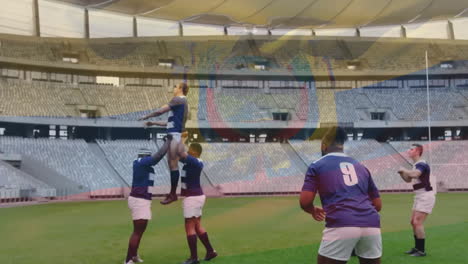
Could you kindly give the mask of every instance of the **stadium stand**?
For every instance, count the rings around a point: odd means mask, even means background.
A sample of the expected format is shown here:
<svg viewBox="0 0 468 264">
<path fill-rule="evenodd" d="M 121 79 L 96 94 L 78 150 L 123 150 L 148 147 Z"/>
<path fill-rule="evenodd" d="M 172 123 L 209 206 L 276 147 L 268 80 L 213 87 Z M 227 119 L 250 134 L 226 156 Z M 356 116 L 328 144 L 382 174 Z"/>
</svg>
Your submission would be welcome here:
<svg viewBox="0 0 468 264">
<path fill-rule="evenodd" d="M 134 87 L 130 86 L 122 87 L 117 87 L 106 85 L 98 85 L 82 84 L 76 85 L 70 84 L 39 81 L 34 81 L 30 82 L 19 80 L 0 78 L 0 89 L 2 96 L 2 116 L 27 116 L 50 117 L 76 117 L 80 115 L 78 106 L 93 106 L 97 108 L 101 117 L 112 117 L 124 121 L 136 120 L 144 114 L 168 102 L 170 97 L 169 93 L 158 87 Z M 164 115 L 156 119 L 167 119 L 167 115 Z"/>
<path fill-rule="evenodd" d="M 72 71 L 72 64 L 62 61 L 65 56 L 76 57 L 81 70 L 96 66 L 105 70 L 109 67 L 130 67 L 145 74 L 160 66 L 161 60 L 173 63 L 173 67 L 188 73 L 218 75 L 210 81 L 188 79 L 191 87 L 188 98 L 192 119 L 218 122 L 222 128 L 223 122 L 241 122 L 250 123 L 273 120 L 273 112 L 288 112 L 291 120 L 323 123 L 371 121 L 370 112 L 376 109 L 380 112 L 385 111 L 385 121 L 425 121 L 427 117 L 425 81 L 409 79 L 380 81 L 354 80 L 341 85 L 333 77 L 335 71 L 346 71 L 362 78 L 375 72 L 407 71 L 419 73 L 425 66 L 423 51 L 428 50 L 431 55 L 431 71 L 444 72 L 436 66 L 443 61 L 456 61 L 456 67 L 467 68 L 468 45 L 466 41 L 356 38 L 250 36 L 187 37 L 100 39 L 54 39 L 0 35 L 0 59 L 20 59 L 22 64 L 54 63 Z M 39 72 L 18 71 L 5 75 L 3 67 L 0 82 L 1 116 L 80 117 L 80 109 L 94 108 L 97 112 L 97 117 L 125 122 L 135 120 L 169 101 L 173 95 L 166 85 L 181 81 L 166 75 L 147 85 L 145 78 L 119 82 L 120 86 L 93 84 L 93 77 L 79 76 L 72 81 L 62 76 L 50 78 Z M 204 143 L 206 184 L 218 186 L 226 193 L 296 192 L 303 181 L 304 166 L 321 157 L 319 141 L 293 141 L 289 143 L 297 156 L 296 160 L 281 144 Z M 115 172 L 108 169 L 83 140 L 67 141 L 0 137 L 0 142 L 6 151 L 32 156 L 64 176 L 80 184 L 87 190 L 98 194 L 102 189 L 117 188 L 131 184 L 131 164 L 140 146 L 155 151 L 162 142 L 127 140 L 110 141 L 98 140 L 99 145 Z M 412 142 L 379 143 L 373 139 L 347 142 L 346 151 L 370 168 L 379 188 L 386 190 L 410 190 L 411 186 L 400 181 L 395 172 L 399 166 L 408 166 L 409 161 L 402 151 Z M 436 121 L 468 120 L 468 81 L 443 79 L 430 81 L 431 120 Z M 434 142 L 432 161 L 434 175 L 451 189 L 466 188 L 466 142 Z M 165 160 L 157 168 L 156 193 L 161 194 L 167 192 L 169 176 Z M 308 82 L 292 81 L 295 73 L 313 75 L 317 72 L 326 72 L 330 80 L 316 80 Z M 236 74 L 253 74 L 255 80 L 221 80 L 223 71 Z M 253 69 L 257 63 L 268 65 L 271 76 L 259 81 L 257 76 L 263 76 Z M 291 72 L 290 81 L 279 81 L 272 77 L 277 70 Z M 357 64 L 356 70 L 348 68 L 350 62 Z M 163 115 L 156 120 L 166 120 L 168 115 Z M 233 157 L 232 153 L 242 153 L 241 157 Z M 20 185 L 14 177 L 9 182 Z M 204 75 L 193 78 L 209 78 Z M 318 85 L 319 81 L 330 85 Z"/>
<path fill-rule="evenodd" d="M 397 152 L 391 148 L 385 143 L 380 143 L 374 140 L 361 140 L 359 141 L 347 141 L 345 144 L 345 153 L 363 163 L 370 171 L 379 189 L 384 190 L 408 190 L 412 187 L 407 184 L 403 183 L 396 173 L 396 171 L 399 167 L 407 165 L 407 162 L 401 158 Z M 291 140 L 290 142 L 293 147 L 306 164 L 310 164 L 321 157 L 320 140 L 306 141 Z"/>
<path fill-rule="evenodd" d="M 404 159 L 386 143 L 380 143 L 372 139 L 367 140 L 353 141 L 346 142 L 345 147 L 345 153 L 346 153 L 355 158 L 367 167 L 371 173 L 378 188 L 382 190 L 411 190 L 412 188 L 411 184 L 404 183 L 396 172 L 401 167 L 408 167 L 408 165 Z"/>
<path fill-rule="evenodd" d="M 310 73 L 314 71 L 347 70 L 348 61 L 358 61 L 357 71 L 388 70 L 386 71 L 418 71 L 425 68 L 424 51 L 428 50 L 431 55 L 431 63 L 436 66 L 440 61 L 455 60 L 466 60 L 468 55 L 466 42 L 457 40 L 430 40 L 387 38 L 383 39 L 350 37 L 338 39 L 331 37 L 291 37 L 287 38 L 256 36 L 214 36 L 201 38 L 193 37 L 167 37 L 136 39 L 129 38 L 113 39 L 94 39 L 90 40 L 61 38 L 51 39 L 6 35 L 0 35 L 0 57 L 22 59 L 43 62 L 63 62 L 64 55 L 71 54 L 78 59 L 79 64 L 105 66 L 122 66 L 138 68 L 154 67 L 158 69 L 160 60 L 172 60 L 175 67 L 185 67 L 201 73 L 214 72 L 220 70 L 252 70 L 255 63 L 266 63 L 271 70 L 286 69 L 297 72 Z"/>
<path fill-rule="evenodd" d="M 37 38 L 27 38 L 15 37 L 8 35 L 0 38 L 2 44 L 0 50 L 0 55 L 6 57 L 17 58 L 21 58 L 36 61 L 52 62 L 57 61 L 61 61 L 60 52 L 63 48 L 60 41 L 47 41 Z"/>
<path fill-rule="evenodd" d="M 464 89 L 459 89 L 458 91 L 467 101 L 468 99 L 468 89 L 466 88 L 462 88 Z"/>
<path fill-rule="evenodd" d="M 321 88 L 313 89 L 285 89 L 275 88 L 266 93 L 263 89 L 241 88 L 193 88 L 188 96 L 192 119 L 207 120 L 214 122 L 247 122 L 272 120 L 272 111 L 287 110 L 291 115 L 291 120 L 304 120 L 325 122 L 352 122 L 371 120 L 369 113 L 372 109 L 383 109 L 388 112 L 387 120 L 420 121 L 427 119 L 426 88 L 384 88 L 342 89 Z M 103 118 L 111 118 L 122 121 L 133 121 L 168 102 L 173 95 L 162 87 L 140 86 L 117 86 L 90 84 L 74 84 L 40 81 L 28 81 L 4 78 L 0 78 L 0 91 L 3 97 L 1 108 L 3 116 L 70 117 L 80 117 L 80 109 L 90 107 L 97 110 L 97 116 Z M 431 119 L 436 121 L 468 119 L 468 91 L 463 88 L 430 88 Z M 166 114 L 154 119 L 161 120 L 168 118 Z"/>
<path fill-rule="evenodd" d="M 467 152 L 468 142 L 464 141 L 433 141 L 430 146 L 427 141 L 409 141 L 405 142 L 391 142 L 390 144 L 409 162 L 411 162 L 407 154 L 407 150 L 415 143 L 423 145 L 425 149 L 423 155 L 423 159 L 430 163 L 432 170 L 432 174 L 436 179 L 437 183 L 442 183 L 446 188 L 453 189 L 462 189 L 468 187 L 467 175 L 466 172 L 468 168 L 468 154 Z M 429 154 L 431 150 L 431 155 Z"/>
<path fill-rule="evenodd" d="M 365 110 L 375 108 L 375 106 L 369 99 L 369 98 L 358 89 L 317 89 L 317 100 L 319 108 L 321 122 L 354 122 L 366 119 L 370 120 L 366 115 Z"/>
<path fill-rule="evenodd" d="M 133 67 L 158 66 L 158 58 L 160 58 L 162 54 L 158 51 L 158 42 L 152 44 L 151 46 L 150 43 L 126 42 L 114 43 L 102 43 L 96 42 L 89 45 L 86 52 L 89 63 L 99 65 L 133 66 Z"/>
<path fill-rule="evenodd" d="M 132 165 L 137 156 L 139 149 L 145 148 L 150 150 L 153 152 L 157 151 L 158 147 L 153 141 L 139 140 L 119 140 L 111 141 L 97 140 L 98 144 L 104 152 L 107 159 L 129 186 L 132 184 Z M 158 165 L 154 166 L 156 176 L 154 182 L 155 184 L 154 193 L 167 193 L 166 187 L 170 186 L 169 178 L 170 180 L 166 156 Z"/>
<path fill-rule="evenodd" d="M 275 38 L 277 39 L 265 40 L 255 40 L 259 49 L 263 55 L 273 58 L 278 67 L 288 69 L 295 72 L 304 72 L 313 73 L 314 70 L 328 71 L 332 68 L 339 69 L 344 69 L 346 65 L 345 66 L 344 60 L 346 57 L 343 50 L 339 45 L 339 41 L 332 39 L 323 39 L 319 41 L 305 38 L 301 39 L 295 39 L 291 38 L 287 39 Z"/>
<path fill-rule="evenodd" d="M 31 198 L 36 197 L 46 197 L 50 198 L 56 196 L 56 190 L 53 188 L 29 175 L 3 161 L 0 161 L 0 199 L 16 198 L 25 195 L 19 193 L 23 192 L 27 192 L 27 196 Z"/>
<path fill-rule="evenodd" d="M 423 159 L 429 162 L 429 148 L 432 150 L 431 155 L 432 162 L 435 164 L 468 164 L 468 151 L 467 149 L 468 145 L 468 141 L 432 141 L 430 146 L 427 141 L 390 142 L 393 147 L 404 157 L 409 161 L 411 161 L 407 155 L 407 150 L 415 143 L 420 144 L 427 148 L 423 153 Z"/>
<path fill-rule="evenodd" d="M 191 115 L 190 118 L 195 119 L 202 120 L 206 120 L 207 118 L 207 109 L 206 105 L 207 105 L 206 101 L 207 95 L 207 88 L 195 88 L 191 87 L 190 90 L 189 94 L 187 96 L 189 106 Z"/>
<path fill-rule="evenodd" d="M 22 155 L 26 155 L 45 164 L 59 173 L 77 183 L 81 184 L 85 190 L 89 190 L 91 195 L 112 195 L 121 194 L 122 185 L 115 175 L 102 164 L 102 160 L 94 156 L 94 153 L 89 150 L 87 143 L 83 140 L 62 140 L 34 139 L 11 137 L 0 137 L 0 143 L 4 151 L 8 153 L 17 153 Z"/>
<path fill-rule="evenodd" d="M 98 144 L 104 152 L 108 161 L 125 181 L 130 187 L 132 183 L 132 165 L 137 156 L 138 151 L 143 148 L 151 150 L 153 152 L 157 151 L 164 143 L 159 140 L 155 142 L 146 140 L 115 140 L 113 141 L 97 140 Z M 154 187 L 151 188 L 152 193 L 157 195 L 168 194 L 170 183 L 170 177 L 167 163 L 167 155 L 154 167 L 155 171 Z M 209 185 L 208 179 L 202 176 L 201 180 L 201 184 L 205 186 Z M 178 168 L 182 169 L 183 164 L 180 164 Z"/>
<path fill-rule="evenodd" d="M 298 190 L 303 179 L 304 172 L 292 161 L 288 157 L 288 156 L 279 143 L 262 143 L 258 144 L 240 143 L 213 143 L 209 144 L 203 143 L 204 150 L 203 159 L 205 162 L 205 171 L 213 185 L 219 186 L 223 193 L 263 193 L 286 192 L 294 192 Z M 239 156 L 234 156 L 233 153 L 243 153 Z"/>
<path fill-rule="evenodd" d="M 304 141 L 300 140 L 291 140 L 289 141 L 291 145 L 295 150 L 300 157 L 307 165 L 307 166 L 311 164 L 313 162 L 321 157 L 321 142 L 318 140 L 308 140 Z"/>
<path fill-rule="evenodd" d="M 280 109 L 288 109 L 292 115 L 292 119 L 307 120 L 318 120 L 318 114 L 317 101 L 315 93 L 314 94 L 315 90 L 313 90 L 302 88 L 304 89 L 274 89 L 270 90 L 273 98 L 276 104 L 276 107 Z"/>
<path fill-rule="evenodd" d="M 130 86 L 122 87 L 107 86 L 85 85 L 80 85 L 80 89 L 86 102 L 88 105 L 103 106 L 105 112 L 102 116 L 114 117 L 119 120 L 126 121 L 136 120 L 151 111 L 169 102 L 169 94 L 161 88 L 153 87 L 134 87 Z M 167 114 L 154 119 L 167 119 Z"/>
<path fill-rule="evenodd" d="M 412 88 L 410 89 L 364 89 L 364 92 L 375 105 L 384 108 L 390 109 L 399 120 L 416 121 L 427 120 L 427 102 L 426 89 Z M 435 89 L 430 89 L 431 119 L 434 120 L 454 120 L 465 119 L 468 117 L 464 109 L 468 105 L 468 101 L 464 98 L 460 97 L 456 93 L 449 89 L 433 88 Z"/>
<path fill-rule="evenodd" d="M 260 99 L 259 101 L 259 105 L 271 103 L 269 96 L 263 94 L 261 90 L 247 89 L 236 89 L 230 88 L 228 89 L 214 90 L 212 97 L 211 95 L 212 100 L 206 100 L 207 112 L 207 119 L 211 121 L 230 121 L 234 122 L 247 121 L 251 121 L 272 120 L 269 116 L 268 109 L 261 109 L 255 99 Z M 263 96 L 263 101 L 259 98 Z"/>
<path fill-rule="evenodd" d="M 213 187 L 225 194 L 291 193 L 300 190 L 304 177 L 305 169 L 314 161 L 321 157 L 320 141 L 316 140 L 311 141 L 291 140 L 289 144 L 269 143 L 202 143 L 204 151 L 202 156 L 205 166 L 201 184 L 207 187 Z M 83 140 L 74 140 L 27 139 L 10 137 L 0 137 L 3 149 L 9 153 L 18 153 L 32 157 L 90 190 L 92 195 L 109 195 L 115 192 L 122 193 L 119 181 L 95 155 Z M 426 143 L 415 141 L 380 143 L 372 139 L 345 142 L 345 153 L 363 163 L 370 171 L 379 189 L 385 191 L 411 191 L 411 185 L 401 181 L 396 172 L 400 167 L 411 167 L 410 162 L 405 152 L 412 143 Z M 450 190 L 454 190 L 468 188 L 465 170 L 468 166 L 467 153 L 468 141 L 433 141 L 432 174 L 438 186 L 442 184 Z M 162 143 L 144 140 L 119 140 L 111 141 L 97 140 L 98 145 L 102 149 L 106 159 L 127 185 L 131 185 L 132 169 L 131 165 L 140 148 L 147 148 L 155 152 Z M 50 197 L 55 195 L 55 189 L 11 166 L 0 163 L 0 171 L 3 176 L 0 182 L 3 198 L 22 197 L 19 190 L 35 190 L 34 195 L 39 196 Z M 156 173 L 155 186 L 152 190 L 154 194 L 165 194 L 170 186 L 166 157 L 155 168 Z M 427 148 L 423 158 L 428 159 Z M 293 151 L 287 152 L 291 146 Z"/>
<path fill-rule="evenodd" d="M 358 59 L 363 63 L 362 67 L 369 69 L 374 69 L 394 71 L 402 69 L 424 69 L 425 65 L 425 56 L 424 51 L 427 50 L 428 43 L 419 43 L 414 41 L 394 40 L 388 41 L 350 41 L 346 43 L 354 59 Z M 384 51 L 386 56 L 382 56 Z M 395 58 L 400 58 L 397 60 L 393 59 Z"/>
<path fill-rule="evenodd" d="M 80 103 L 79 97 L 75 95 L 75 91 L 72 89 L 63 89 L 63 85 L 49 82 L 36 81 L 30 82 L 0 78 L 0 88 L 2 92 L 2 106 L 3 110 L 2 115 L 23 116 L 59 117 L 76 116 L 74 107 L 72 106 Z"/>
</svg>

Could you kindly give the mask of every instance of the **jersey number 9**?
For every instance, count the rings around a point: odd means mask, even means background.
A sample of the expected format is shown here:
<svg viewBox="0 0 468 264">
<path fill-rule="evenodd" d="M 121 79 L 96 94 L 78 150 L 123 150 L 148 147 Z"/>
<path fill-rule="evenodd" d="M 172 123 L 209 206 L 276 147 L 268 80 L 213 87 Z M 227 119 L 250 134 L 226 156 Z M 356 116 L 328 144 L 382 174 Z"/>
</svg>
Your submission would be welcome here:
<svg viewBox="0 0 468 264">
<path fill-rule="evenodd" d="M 355 168 L 353 164 L 348 162 L 341 162 L 340 165 L 341 173 L 342 171 L 343 175 L 344 183 L 348 186 L 352 186 L 358 183 L 358 178 L 356 173 Z"/>
</svg>

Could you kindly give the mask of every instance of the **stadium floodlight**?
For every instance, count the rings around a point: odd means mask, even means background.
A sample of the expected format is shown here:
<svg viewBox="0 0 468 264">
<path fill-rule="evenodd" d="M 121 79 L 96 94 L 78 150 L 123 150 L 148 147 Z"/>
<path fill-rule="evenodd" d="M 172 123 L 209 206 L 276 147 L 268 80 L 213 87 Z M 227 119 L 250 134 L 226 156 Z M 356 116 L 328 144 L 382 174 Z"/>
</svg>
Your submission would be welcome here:
<svg viewBox="0 0 468 264">
<path fill-rule="evenodd" d="M 347 62 L 347 69 L 350 70 L 356 70 L 360 65 L 361 64 L 360 61 L 356 60 L 351 61 Z"/>
<path fill-rule="evenodd" d="M 262 70 L 262 71 L 266 70 L 266 66 L 263 64 L 255 64 L 254 68 L 256 69 L 254 70 Z"/>
<path fill-rule="evenodd" d="M 452 61 L 444 61 L 440 63 L 439 67 L 443 69 L 453 69 L 454 67 L 454 62 Z"/>
<path fill-rule="evenodd" d="M 158 66 L 166 68 L 172 68 L 174 64 L 174 60 L 170 59 L 160 59 L 158 62 Z"/>
</svg>

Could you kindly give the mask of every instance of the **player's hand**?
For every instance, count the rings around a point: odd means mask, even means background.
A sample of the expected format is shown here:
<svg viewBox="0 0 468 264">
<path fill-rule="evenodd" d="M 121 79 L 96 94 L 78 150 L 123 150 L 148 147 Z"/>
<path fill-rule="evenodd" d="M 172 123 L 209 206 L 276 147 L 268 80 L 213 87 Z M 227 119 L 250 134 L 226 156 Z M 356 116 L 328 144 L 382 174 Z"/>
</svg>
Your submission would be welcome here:
<svg viewBox="0 0 468 264">
<path fill-rule="evenodd" d="M 401 168 L 397 171 L 398 173 L 398 174 L 402 175 L 405 169 L 403 167 L 399 167 Z"/>
<path fill-rule="evenodd" d="M 319 221 L 324 221 L 325 219 L 326 214 L 324 210 L 322 208 L 318 207 L 314 207 L 314 213 L 313 211 L 312 216 L 315 220 L 321 222 Z"/>
<path fill-rule="evenodd" d="M 153 125 L 153 122 L 149 121 L 145 122 L 144 121 L 144 126 L 145 128 L 149 127 Z"/>
<path fill-rule="evenodd" d="M 400 176 L 405 182 L 410 183 L 412 179 L 407 175 L 405 175 L 405 168 L 402 167 L 397 171 Z"/>
<path fill-rule="evenodd" d="M 173 138 L 174 137 L 170 134 L 167 134 L 163 139 L 164 143 L 165 142 L 168 140 L 172 140 Z"/>
</svg>

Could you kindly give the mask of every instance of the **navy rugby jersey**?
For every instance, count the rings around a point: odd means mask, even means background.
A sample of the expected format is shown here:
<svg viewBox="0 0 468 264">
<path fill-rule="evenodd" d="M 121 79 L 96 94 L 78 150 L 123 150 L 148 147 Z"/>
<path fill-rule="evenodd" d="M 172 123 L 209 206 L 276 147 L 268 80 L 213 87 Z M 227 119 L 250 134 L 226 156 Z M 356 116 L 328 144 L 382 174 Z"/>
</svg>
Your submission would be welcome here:
<svg viewBox="0 0 468 264">
<path fill-rule="evenodd" d="M 204 165 L 202 161 L 188 154 L 187 158 L 179 160 L 184 164 L 182 169 L 181 180 L 181 195 L 186 197 L 191 196 L 198 196 L 204 194 L 200 183 L 201 173 L 203 169 Z"/>
<path fill-rule="evenodd" d="M 306 174 L 302 191 L 318 192 L 324 209 L 326 214 L 326 227 L 332 228 L 339 227 L 380 227 L 380 216 L 372 204 L 371 200 L 380 197 L 379 192 L 367 168 L 354 159 L 342 153 L 329 153 L 310 165 Z"/>
<path fill-rule="evenodd" d="M 430 168 L 428 164 L 423 160 L 420 160 L 414 164 L 414 169 L 419 170 L 421 173 L 420 177 L 416 178 L 415 181 L 416 182 L 413 186 L 414 191 L 415 190 L 426 189 L 424 190 L 429 191 L 433 190 L 433 189 L 430 182 Z"/>
<path fill-rule="evenodd" d="M 154 186 L 154 180 L 155 172 L 153 166 L 159 162 L 151 156 L 139 158 L 133 162 L 133 175 L 132 186 L 130 196 L 138 198 L 142 198 L 148 200 L 152 200 L 152 195 L 149 191 L 149 186 Z"/>
<path fill-rule="evenodd" d="M 172 99 L 168 104 L 171 110 L 169 112 L 167 124 L 167 133 L 181 133 L 184 131 L 187 118 L 188 114 L 188 107 L 187 98 L 184 96 L 177 96 Z"/>
</svg>

